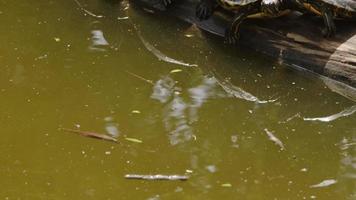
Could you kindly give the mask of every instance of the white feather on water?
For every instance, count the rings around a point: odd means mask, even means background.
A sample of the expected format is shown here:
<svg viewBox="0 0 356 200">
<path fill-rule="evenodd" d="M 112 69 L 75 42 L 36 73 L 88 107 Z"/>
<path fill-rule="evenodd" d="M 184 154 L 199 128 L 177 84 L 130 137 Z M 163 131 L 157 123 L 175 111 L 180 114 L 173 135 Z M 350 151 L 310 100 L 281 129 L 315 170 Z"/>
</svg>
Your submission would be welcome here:
<svg viewBox="0 0 356 200">
<path fill-rule="evenodd" d="M 191 64 L 176 60 L 176 59 L 171 58 L 164 54 L 156 48 L 151 44 L 144 39 L 138 31 L 138 36 L 144 45 L 146 49 L 156 56 L 158 59 L 169 63 L 180 65 L 188 67 L 196 67 L 199 65 L 195 64 Z"/>
<path fill-rule="evenodd" d="M 339 113 L 324 117 L 312 118 L 303 118 L 305 122 L 306 121 L 315 121 L 326 122 L 330 122 L 342 117 L 346 117 L 351 115 L 355 113 L 356 111 L 356 105 L 353 106 L 348 108 L 340 112 Z"/>
<path fill-rule="evenodd" d="M 267 135 L 271 141 L 272 141 L 277 145 L 279 146 L 281 150 L 285 150 L 284 144 L 282 143 L 280 139 L 279 139 L 270 131 L 266 128 L 264 130 Z"/>
</svg>

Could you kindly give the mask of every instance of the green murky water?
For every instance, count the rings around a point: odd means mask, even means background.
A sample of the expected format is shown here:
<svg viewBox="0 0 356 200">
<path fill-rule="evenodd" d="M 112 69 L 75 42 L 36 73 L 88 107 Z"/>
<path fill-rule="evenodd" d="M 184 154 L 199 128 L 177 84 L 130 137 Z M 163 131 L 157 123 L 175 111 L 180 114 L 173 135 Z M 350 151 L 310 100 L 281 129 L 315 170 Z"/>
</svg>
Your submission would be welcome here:
<svg viewBox="0 0 356 200">
<path fill-rule="evenodd" d="M 332 91 L 320 80 L 289 69 L 253 53 L 223 45 L 220 40 L 201 33 L 193 27 L 165 17 L 159 17 L 128 6 L 127 2 L 117 2 L 90 0 L 78 2 L 88 11 L 82 10 L 76 1 L 50 1 L 0 0 L 0 69 L 0 121 L 1 127 L 0 152 L 0 199 L 143 199 L 147 200 L 186 199 L 356 199 L 356 119 L 354 102 Z M 189 181 L 153 181 L 127 180 L 123 178 L 125 174 L 185 174 L 190 176 Z M 111 134 L 119 139 L 119 144 L 87 138 L 61 131 L 61 127 Z M 129 142 L 125 137 L 140 139 L 143 143 Z M 187 63 L 198 66 L 185 66 L 165 61 Z"/>
</svg>

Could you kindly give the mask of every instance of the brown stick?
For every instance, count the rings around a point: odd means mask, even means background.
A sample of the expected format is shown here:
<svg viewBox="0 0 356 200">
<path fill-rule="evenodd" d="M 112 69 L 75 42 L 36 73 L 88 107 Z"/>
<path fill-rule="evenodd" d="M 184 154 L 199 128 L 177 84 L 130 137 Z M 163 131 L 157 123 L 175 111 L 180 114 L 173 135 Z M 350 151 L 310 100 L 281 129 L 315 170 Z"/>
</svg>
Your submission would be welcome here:
<svg viewBox="0 0 356 200">
<path fill-rule="evenodd" d="M 67 132 L 76 133 L 83 136 L 88 137 L 94 138 L 96 139 L 100 139 L 113 142 L 118 143 L 117 139 L 113 137 L 106 135 L 93 132 L 83 131 L 71 129 L 63 128 L 60 129 Z"/>
</svg>

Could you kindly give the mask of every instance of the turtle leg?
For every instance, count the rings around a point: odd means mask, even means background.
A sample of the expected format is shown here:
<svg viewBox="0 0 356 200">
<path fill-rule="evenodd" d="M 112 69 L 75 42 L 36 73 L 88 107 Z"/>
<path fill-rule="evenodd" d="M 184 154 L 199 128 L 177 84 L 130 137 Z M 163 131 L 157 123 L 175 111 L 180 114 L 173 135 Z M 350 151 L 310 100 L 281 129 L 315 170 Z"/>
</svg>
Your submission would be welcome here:
<svg viewBox="0 0 356 200">
<path fill-rule="evenodd" d="M 259 12 L 258 9 L 257 9 L 252 6 L 248 6 L 247 8 L 242 8 L 239 12 L 235 14 L 233 21 L 231 23 L 230 27 L 226 30 L 225 35 L 225 42 L 229 43 L 230 44 L 236 44 L 239 38 L 239 32 L 241 23 L 247 18 L 247 16 L 258 13 Z"/>
<path fill-rule="evenodd" d="M 160 0 L 162 4 L 166 7 L 172 3 L 174 1 L 172 0 Z"/>
<path fill-rule="evenodd" d="M 200 0 L 200 1 L 196 8 L 196 17 L 200 20 L 205 20 L 209 18 L 213 13 L 218 4 L 217 4 L 216 0 Z"/>
<path fill-rule="evenodd" d="M 311 5 L 317 9 L 319 11 L 320 11 L 322 17 L 324 21 L 325 27 L 322 31 L 323 36 L 328 38 L 331 37 L 335 36 L 336 30 L 336 28 L 335 23 L 333 18 L 334 16 L 332 11 L 329 6 L 323 3 L 311 2 Z"/>
<path fill-rule="evenodd" d="M 330 9 L 328 8 L 324 8 L 326 9 L 322 11 L 324 23 L 325 24 L 325 28 L 324 28 L 323 32 L 322 32 L 325 37 L 331 37 L 335 36 L 336 30 L 335 21 L 334 23 L 333 15 Z"/>
</svg>

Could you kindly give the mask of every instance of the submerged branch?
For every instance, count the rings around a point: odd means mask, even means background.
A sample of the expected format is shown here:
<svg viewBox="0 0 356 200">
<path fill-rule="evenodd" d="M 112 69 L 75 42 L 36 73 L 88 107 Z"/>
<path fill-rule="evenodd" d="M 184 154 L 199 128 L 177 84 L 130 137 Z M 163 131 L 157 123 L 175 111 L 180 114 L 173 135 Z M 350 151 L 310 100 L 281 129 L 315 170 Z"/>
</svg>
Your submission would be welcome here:
<svg viewBox="0 0 356 200">
<path fill-rule="evenodd" d="M 133 179 L 150 180 L 167 180 L 174 181 L 178 180 L 185 181 L 189 179 L 189 177 L 188 176 L 180 175 L 159 175 L 161 174 L 155 175 L 146 175 L 130 174 L 126 174 L 124 177 L 127 179 Z"/>
<path fill-rule="evenodd" d="M 71 129 L 63 128 L 59 129 L 63 131 L 64 131 L 78 134 L 82 136 L 98 139 L 100 139 L 113 142 L 118 143 L 117 139 L 113 137 L 106 135 L 93 132 L 83 131 Z"/>
</svg>

